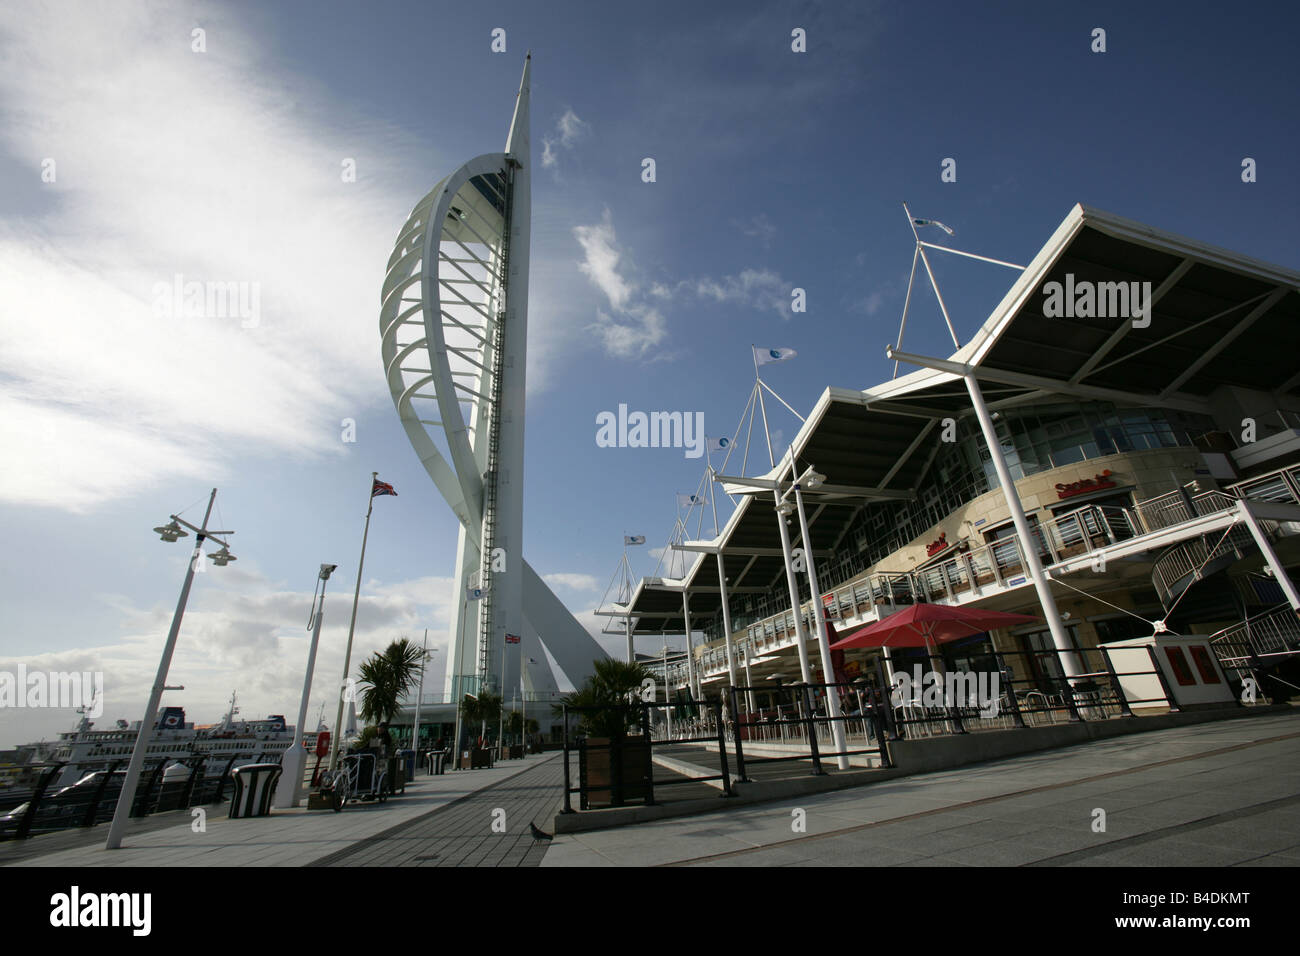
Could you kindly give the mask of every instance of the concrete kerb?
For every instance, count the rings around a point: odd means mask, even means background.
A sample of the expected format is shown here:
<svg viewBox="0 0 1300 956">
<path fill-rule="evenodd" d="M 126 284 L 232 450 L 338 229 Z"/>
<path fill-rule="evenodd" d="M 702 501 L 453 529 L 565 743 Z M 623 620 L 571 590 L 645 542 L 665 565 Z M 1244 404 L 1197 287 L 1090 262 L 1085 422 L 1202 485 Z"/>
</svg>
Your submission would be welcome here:
<svg viewBox="0 0 1300 956">
<path fill-rule="evenodd" d="M 677 817 L 712 813 L 729 807 L 774 801 L 873 784 L 894 779 L 1033 753 L 1061 749 L 1097 740 L 1215 721 L 1246 719 L 1294 711 L 1289 705 L 1263 705 L 1247 709 L 1232 707 L 1195 710 L 1147 716 L 958 735 L 890 742 L 890 752 L 896 766 L 890 769 L 835 771 L 783 780 L 733 784 L 734 798 L 715 797 L 648 806 L 614 807 L 555 815 L 554 828 L 556 834 L 587 832 Z M 670 769 L 681 762 L 656 755 L 655 760 Z M 689 776 L 694 776 L 699 768 L 690 768 Z"/>
</svg>

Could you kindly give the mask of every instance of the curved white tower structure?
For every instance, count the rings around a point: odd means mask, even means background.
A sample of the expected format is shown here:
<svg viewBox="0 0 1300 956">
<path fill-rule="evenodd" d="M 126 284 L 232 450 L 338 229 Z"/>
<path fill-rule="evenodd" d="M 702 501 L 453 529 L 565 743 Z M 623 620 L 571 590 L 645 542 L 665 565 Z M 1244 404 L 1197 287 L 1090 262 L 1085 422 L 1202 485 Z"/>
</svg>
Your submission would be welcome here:
<svg viewBox="0 0 1300 956">
<path fill-rule="evenodd" d="M 607 655 L 522 558 L 522 511 L 528 276 L 530 230 L 529 59 L 526 63 L 504 152 L 476 156 L 442 180 L 417 204 L 399 234 L 383 284 L 380 328 L 386 377 L 404 429 L 434 483 L 461 523 L 456 562 L 456 602 L 445 690 L 456 697 L 483 689 L 511 698 L 520 687 L 520 662 L 527 663 L 527 691 L 555 691 L 556 681 L 542 644 L 575 687 L 590 672 L 593 660 Z M 482 591 L 478 600 L 466 595 L 473 587 Z"/>
</svg>

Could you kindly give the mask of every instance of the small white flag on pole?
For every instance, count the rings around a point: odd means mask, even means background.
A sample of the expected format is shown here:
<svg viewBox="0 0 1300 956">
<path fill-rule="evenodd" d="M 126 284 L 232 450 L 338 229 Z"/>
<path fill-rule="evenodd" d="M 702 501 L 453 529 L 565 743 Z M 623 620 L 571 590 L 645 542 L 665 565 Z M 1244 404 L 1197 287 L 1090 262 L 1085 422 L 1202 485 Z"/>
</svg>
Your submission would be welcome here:
<svg viewBox="0 0 1300 956">
<path fill-rule="evenodd" d="M 634 536 L 624 536 L 624 545 L 629 546 L 644 545 L 646 541 L 645 535 L 636 535 Z"/>
<path fill-rule="evenodd" d="M 679 507 L 692 507 L 705 504 L 705 497 L 689 494 L 682 494 L 678 493 L 677 498 Z"/>
<path fill-rule="evenodd" d="M 724 437 L 720 438 L 707 438 L 707 446 L 709 452 L 720 451 L 724 451 L 731 446 L 731 439 Z"/>
<path fill-rule="evenodd" d="M 912 218 L 913 225 L 918 227 L 931 226 L 935 226 L 941 229 L 950 236 L 954 236 L 954 230 L 939 221 L 919 218 Z"/>
<path fill-rule="evenodd" d="M 766 364 L 784 361 L 796 356 L 797 352 L 791 348 L 761 349 L 755 346 L 753 348 L 756 365 L 760 366 Z"/>
</svg>

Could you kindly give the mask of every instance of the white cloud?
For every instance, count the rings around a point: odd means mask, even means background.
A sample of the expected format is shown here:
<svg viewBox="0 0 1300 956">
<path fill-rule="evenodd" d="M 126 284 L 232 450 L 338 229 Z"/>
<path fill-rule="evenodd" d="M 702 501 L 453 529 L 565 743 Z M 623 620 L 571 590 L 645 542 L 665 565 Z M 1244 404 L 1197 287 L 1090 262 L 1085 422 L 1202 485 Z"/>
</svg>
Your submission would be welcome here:
<svg viewBox="0 0 1300 956">
<path fill-rule="evenodd" d="M 787 319 L 791 316 L 791 294 L 792 286 L 779 275 L 769 270 L 746 269 L 735 275 L 724 276 L 720 279 L 706 278 L 694 280 L 693 291 L 702 298 L 708 298 L 720 303 L 731 303 L 763 310 L 770 310 Z"/>
<path fill-rule="evenodd" d="M 578 117 L 570 107 L 565 112 L 557 122 L 557 128 L 560 133 L 562 145 L 570 149 L 576 142 L 590 131 L 590 124 Z"/>
<path fill-rule="evenodd" d="M 237 690 L 245 717 L 281 713 L 296 721 L 310 637 L 304 625 L 313 598 L 310 591 L 288 589 L 253 570 L 233 567 L 210 573 L 194 593 L 184 617 L 168 681 L 188 689 L 167 694 L 166 703 L 185 707 L 188 718 L 204 724 L 223 714 L 231 690 Z M 0 670 L 11 670 L 23 662 L 29 671 L 99 671 L 104 673 L 104 711 L 99 725 L 110 726 L 115 719 L 139 720 L 157 667 L 162 641 L 170 624 L 172 608 L 165 604 L 139 608 L 120 596 L 102 598 L 119 619 L 118 633 L 101 644 L 30 656 L 0 658 Z M 418 642 L 425 627 L 430 629 L 430 649 L 436 649 L 425 682 L 426 691 L 441 689 L 450 614 L 455 601 L 451 579 L 428 577 L 385 584 L 364 582 L 359 603 L 351 670 L 355 676 L 357 663 L 403 635 Z M 326 723 L 333 725 L 350 613 L 349 587 L 327 596 L 307 724 L 314 728 L 323 703 Z M 5 712 L 2 747 L 53 735 L 72 726 L 77 718 L 71 711 L 17 709 Z"/>
<path fill-rule="evenodd" d="M 599 587 L 599 583 L 595 576 L 589 574 L 557 572 L 543 575 L 543 579 L 549 584 L 555 587 L 559 587 L 578 592 L 587 592 L 594 591 Z"/>
<path fill-rule="evenodd" d="M 627 270 L 617 240 L 610 211 L 606 209 L 599 224 L 575 226 L 574 234 L 585 255 L 578 268 L 608 300 L 611 312 L 597 310 L 597 321 L 591 327 L 609 354 L 622 358 L 640 358 L 667 338 L 666 320 L 658 309 L 635 300 L 641 290 L 635 279 L 624 274 Z"/>
<path fill-rule="evenodd" d="M 583 250 L 584 258 L 578 268 L 608 299 L 611 307 L 618 312 L 625 309 L 634 289 L 634 284 L 621 275 L 619 266 L 622 255 L 618 247 L 610 211 L 605 209 L 601 222 L 590 226 L 578 226 L 574 228 L 574 234 Z"/>
<path fill-rule="evenodd" d="M 578 117 L 571 108 L 566 108 L 565 112 L 556 122 L 554 135 L 550 134 L 543 137 L 543 152 L 541 161 L 544 168 L 553 168 L 558 166 L 559 156 L 556 146 L 571 151 L 578 141 L 590 133 L 590 124 Z"/>
<path fill-rule="evenodd" d="M 745 221 L 737 222 L 738 227 L 744 236 L 757 239 L 766 247 L 769 246 L 777 232 L 776 227 L 765 214 L 760 213 Z"/>
<path fill-rule="evenodd" d="M 589 327 L 609 355 L 630 359 L 642 358 L 655 349 L 655 359 L 671 357 L 659 348 L 668 338 L 667 321 L 661 308 L 683 295 L 714 302 L 773 312 L 787 320 L 791 315 L 791 283 L 769 269 L 745 269 L 736 274 L 679 281 L 674 286 L 657 280 L 643 286 L 637 277 L 637 271 L 618 242 L 610 210 L 606 208 L 599 223 L 575 226 L 573 232 L 583 252 L 578 268 L 608 301 L 609 311 L 597 310 L 597 321 Z"/>
<path fill-rule="evenodd" d="M 880 309 L 885 301 L 885 294 L 879 290 L 875 290 L 854 303 L 853 307 L 856 311 L 860 311 L 870 316 L 874 316 Z"/>
<path fill-rule="evenodd" d="M 0 149 L 30 176 L 4 185 L 25 213 L 0 223 L 0 489 L 0 501 L 85 512 L 125 494 L 179 479 L 220 480 L 240 457 L 287 454 L 308 458 L 343 454 L 338 423 L 387 402 L 377 334 L 380 276 L 401 224 L 431 180 L 423 148 L 396 122 L 377 122 L 295 75 L 278 73 L 265 36 L 220 8 L 199 7 L 208 53 L 189 49 L 195 9 L 124 1 L 108 6 L 47 4 L 0 8 L 0 38 L 7 66 L 0 74 Z M 239 282 L 259 296 L 256 324 L 234 315 L 189 316 L 155 310 L 155 288 L 170 288 L 178 276 L 203 283 Z M 546 381 L 547 349 L 530 354 L 530 391 Z M 543 300 L 534 326 L 539 333 L 561 318 Z M 56 182 L 41 183 L 41 159 L 55 160 Z M 356 160 L 357 182 L 342 178 L 345 159 Z"/>
</svg>

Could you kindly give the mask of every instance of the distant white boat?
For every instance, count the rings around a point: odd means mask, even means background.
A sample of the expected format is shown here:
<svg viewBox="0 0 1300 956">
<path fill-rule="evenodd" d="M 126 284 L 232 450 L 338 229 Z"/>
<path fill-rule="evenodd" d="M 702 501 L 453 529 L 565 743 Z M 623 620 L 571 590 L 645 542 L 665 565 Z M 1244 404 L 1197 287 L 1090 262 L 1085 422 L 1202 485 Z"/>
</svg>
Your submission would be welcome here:
<svg viewBox="0 0 1300 956">
<path fill-rule="evenodd" d="M 236 696 L 232 694 L 229 709 L 221 722 L 213 725 L 198 726 L 186 721 L 183 707 L 165 707 L 159 713 L 146 754 L 146 761 L 161 758 L 179 761 L 202 756 L 206 758 L 203 768 L 204 777 L 218 775 L 233 767 L 255 762 L 278 762 L 293 742 L 295 728 L 286 724 L 284 715 L 271 715 L 263 720 L 237 720 Z M 41 757 L 45 762 L 66 763 L 52 787 L 69 786 L 91 772 L 104 769 L 118 761 L 123 770 L 129 760 L 139 732 L 139 721 L 132 726 L 120 719 L 112 730 L 96 730 L 84 711 L 75 729 L 60 734 L 57 743 L 46 745 Z M 309 750 L 314 748 L 316 733 L 307 733 L 303 742 Z M 179 774 L 170 768 L 163 773 Z"/>
</svg>

